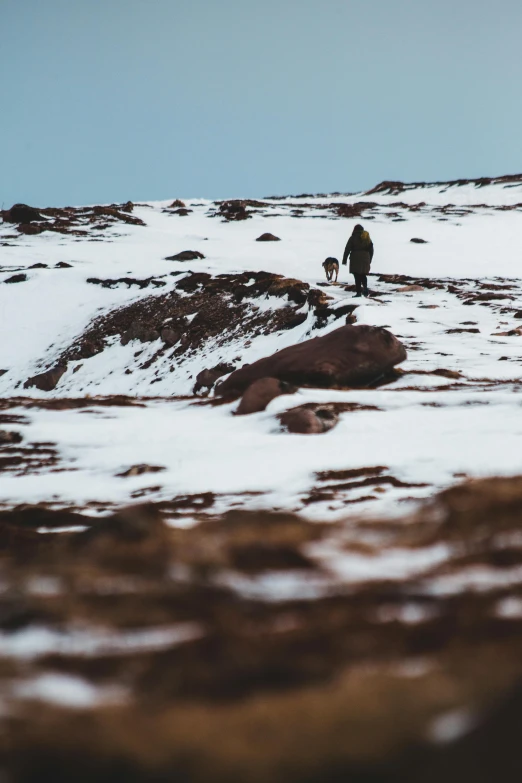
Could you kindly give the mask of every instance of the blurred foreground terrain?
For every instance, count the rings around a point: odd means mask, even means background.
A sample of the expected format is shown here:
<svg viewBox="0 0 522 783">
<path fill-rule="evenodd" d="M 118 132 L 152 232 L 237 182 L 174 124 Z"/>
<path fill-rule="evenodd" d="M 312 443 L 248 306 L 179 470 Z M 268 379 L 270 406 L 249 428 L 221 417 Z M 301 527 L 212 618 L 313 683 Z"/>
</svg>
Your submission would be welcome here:
<svg viewBox="0 0 522 783">
<path fill-rule="evenodd" d="M 309 522 L 287 513 L 232 511 L 184 530 L 166 526 L 156 504 L 132 507 L 87 524 L 83 515 L 35 507 L 3 512 L 0 521 L 2 594 L 0 599 L 1 767 L 5 781 L 71 780 L 308 782 L 351 781 L 520 781 L 522 712 L 522 478 L 471 481 L 441 493 L 410 516 L 377 520 L 352 518 L 350 524 Z M 72 528 L 58 535 L 37 531 Z"/>
</svg>

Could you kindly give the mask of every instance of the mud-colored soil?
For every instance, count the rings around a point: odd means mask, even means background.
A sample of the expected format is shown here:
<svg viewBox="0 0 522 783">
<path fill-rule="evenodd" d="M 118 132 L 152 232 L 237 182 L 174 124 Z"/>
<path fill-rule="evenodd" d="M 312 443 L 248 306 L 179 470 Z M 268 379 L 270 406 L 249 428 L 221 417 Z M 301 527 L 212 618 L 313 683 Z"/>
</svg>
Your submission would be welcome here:
<svg viewBox="0 0 522 783">
<path fill-rule="evenodd" d="M 4 589 L 0 598 L 0 677 L 4 702 L 0 765 L 9 781 L 59 780 L 208 781 L 395 781 L 475 780 L 485 783 L 494 766 L 500 780 L 511 781 L 518 748 L 511 728 L 522 720 L 522 700 L 514 688 L 522 673 L 522 613 L 520 516 L 522 512 L 522 478 L 473 482 L 442 493 L 412 517 L 385 521 L 354 520 L 351 526 L 309 523 L 291 515 L 234 512 L 187 530 L 164 527 L 161 506 L 136 507 L 100 520 L 31 506 L 0 515 L 0 559 Z M 29 683 L 50 675 L 79 679 L 107 698 L 82 709 L 31 701 Z M 389 579 L 386 570 L 370 579 L 354 576 L 347 585 L 331 568 L 328 553 L 333 545 L 339 554 L 373 558 L 404 551 L 405 576 Z M 387 481 L 387 468 L 378 466 L 318 475 L 327 490 L 332 481 Z M 16 640 L 29 639 L 39 629 L 57 640 L 20 657 L 10 653 Z M 446 556 L 414 573 L 407 563 L 435 546 L 446 548 Z M 77 525 L 81 519 L 89 526 L 85 532 L 41 536 L 35 529 Z M 448 589 L 476 573 L 484 573 L 481 589 Z M 70 640 L 84 632 L 91 641 L 83 646 Z M 180 639 L 162 640 L 178 628 Z M 286 592 L 280 592 L 281 579 L 287 580 Z M 477 754 L 485 760 L 476 770 Z"/>
</svg>

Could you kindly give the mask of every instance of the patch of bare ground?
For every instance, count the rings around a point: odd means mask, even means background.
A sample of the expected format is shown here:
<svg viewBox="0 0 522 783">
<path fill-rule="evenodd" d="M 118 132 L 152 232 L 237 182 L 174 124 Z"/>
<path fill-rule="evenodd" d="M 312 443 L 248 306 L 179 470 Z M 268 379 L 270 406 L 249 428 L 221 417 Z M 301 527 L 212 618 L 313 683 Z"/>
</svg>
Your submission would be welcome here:
<svg viewBox="0 0 522 783">
<path fill-rule="evenodd" d="M 12 781 L 58 780 L 111 781 L 120 777 L 137 783 L 180 779 L 192 783 L 236 780 L 296 783 L 463 781 L 518 780 L 510 775 L 518 762 L 522 699 L 516 685 L 522 674 L 522 544 L 519 521 L 522 510 L 522 478 L 472 481 L 441 493 L 413 516 L 385 520 L 355 519 L 351 525 L 310 523 L 288 514 L 234 512 L 185 530 L 165 527 L 159 506 L 137 506 L 100 519 L 86 532 L 41 537 L 35 529 L 76 523 L 78 517 L 31 506 L 0 515 L 0 562 L 5 588 L 0 597 L 0 677 L 5 706 L 0 757 L 4 774 Z M 384 480 L 388 474 L 384 465 L 317 475 L 322 482 Z M 59 689 L 79 682 L 94 695 L 85 708 L 59 703 Z M 401 557 L 401 570 L 388 569 Z"/>
<path fill-rule="evenodd" d="M 31 409 L 35 408 L 49 410 L 59 410 L 76 409 L 98 407 L 145 407 L 146 403 L 149 398 L 145 397 L 136 398 L 123 395 L 115 395 L 102 397 L 91 396 L 78 398 L 42 398 L 12 397 L 0 399 L 0 410 L 5 410 L 13 408 L 22 408 Z M 192 399 L 190 398 L 168 398 L 171 399 Z M 0 414 L 0 423 L 3 420 Z"/>
<path fill-rule="evenodd" d="M 0 211 L 0 217 L 6 222 L 18 224 L 16 229 L 22 234 L 36 235 L 48 231 L 80 237 L 88 237 L 91 231 L 100 232 L 122 223 L 141 226 L 145 225 L 144 221 L 131 214 L 135 205 L 130 201 L 123 204 L 113 204 L 105 206 L 82 207 L 44 208 L 37 209 L 21 204 L 14 205 L 10 210 Z"/>
<path fill-rule="evenodd" d="M 145 297 L 134 303 L 117 309 L 95 320 L 53 364 L 63 373 L 69 361 L 87 359 L 99 353 L 117 337 L 124 346 L 131 341 L 139 343 L 154 342 L 157 346 L 156 352 L 143 363 L 135 362 L 140 369 L 146 369 L 166 354 L 176 364 L 182 363 L 184 356 L 201 350 L 210 339 L 219 347 L 239 338 L 250 338 L 296 327 L 306 320 L 310 311 L 315 315 L 317 325 L 322 325 L 330 319 L 342 318 L 353 311 L 354 306 L 335 308 L 329 306 L 330 298 L 323 292 L 299 280 L 261 271 L 218 275 L 214 277 L 207 273 L 189 272 L 174 282 L 172 290 L 164 294 Z M 164 285 L 164 280 L 123 278 L 116 280 L 89 280 L 109 287 L 122 282 L 142 287 Z M 269 310 L 257 306 L 256 300 L 270 297 L 287 300 L 287 305 Z M 47 377 L 47 373 L 41 373 L 36 379 Z"/>
<path fill-rule="evenodd" d="M 389 468 L 382 466 L 376 466 L 334 471 L 329 471 L 317 473 L 316 478 L 317 483 L 302 500 L 303 504 L 307 506 L 315 503 L 339 501 L 343 504 L 357 503 L 369 500 L 374 500 L 376 496 L 360 495 L 359 491 L 364 488 L 377 488 L 379 492 L 385 487 L 391 487 L 403 489 L 408 488 L 425 488 L 428 484 L 404 482 L 389 474 Z M 357 497 L 351 496 L 354 491 Z"/>
<path fill-rule="evenodd" d="M 13 473 L 18 476 L 43 470 L 48 471 L 54 471 L 64 469 L 59 467 L 59 456 L 55 443 L 39 442 L 26 442 L 20 431 L 9 428 L 8 430 L 0 429 L 0 473 Z M 8 415 L 1 415 L 0 424 L 25 423 L 23 417 L 19 416 L 12 417 Z"/>
</svg>

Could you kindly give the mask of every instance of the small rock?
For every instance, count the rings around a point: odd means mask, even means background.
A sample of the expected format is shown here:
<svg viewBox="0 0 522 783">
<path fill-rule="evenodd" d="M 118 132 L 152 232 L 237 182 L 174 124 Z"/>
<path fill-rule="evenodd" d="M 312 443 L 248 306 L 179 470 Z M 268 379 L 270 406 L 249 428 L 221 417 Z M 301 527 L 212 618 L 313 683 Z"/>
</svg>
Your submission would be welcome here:
<svg viewBox="0 0 522 783">
<path fill-rule="evenodd" d="M 246 390 L 236 411 L 236 415 L 244 415 L 256 412 L 264 411 L 269 403 L 277 397 L 283 394 L 292 394 L 297 391 L 297 387 L 275 378 L 268 377 L 255 380 Z"/>
<path fill-rule="evenodd" d="M 317 307 L 326 306 L 328 302 L 332 300 L 332 297 L 328 295 L 324 292 L 318 289 L 310 289 L 307 296 L 307 300 L 309 305 L 313 307 Z"/>
<path fill-rule="evenodd" d="M 281 241 L 280 238 L 268 232 L 264 233 L 257 238 L 256 241 L 260 242 L 275 241 Z"/>
<path fill-rule="evenodd" d="M 197 393 L 203 388 L 211 389 L 220 377 L 234 371 L 235 367 L 229 364 L 221 363 L 210 369 L 205 369 L 196 375 L 196 382 L 194 386 L 193 393 Z"/>
<path fill-rule="evenodd" d="M 48 265 L 44 263 L 36 263 L 31 266 L 27 268 L 31 269 L 44 268 L 48 268 Z"/>
<path fill-rule="evenodd" d="M 55 268 L 72 268 L 72 264 L 67 263 L 62 261 L 55 264 Z"/>
<path fill-rule="evenodd" d="M 233 200 L 219 203 L 219 214 L 224 217 L 224 219 L 228 221 L 249 219 L 251 215 L 247 210 L 245 204 L 239 200 Z"/>
<path fill-rule="evenodd" d="M 6 283 L 18 283 L 23 282 L 28 280 L 28 276 L 24 273 L 19 273 L 21 274 L 16 274 L 3 281 Z"/>
<path fill-rule="evenodd" d="M 23 439 L 21 434 L 14 431 L 0 430 L 0 445 L 9 444 L 16 444 L 20 443 Z"/>
<path fill-rule="evenodd" d="M 119 477 L 131 477 L 141 475 L 147 473 L 154 473 L 164 471 L 166 468 L 162 466 L 156 466 L 144 464 L 139 464 L 131 466 L 129 469 L 121 473 L 115 475 Z"/>
<path fill-rule="evenodd" d="M 412 238 L 411 237 L 410 242 L 420 244 L 428 243 L 426 242 L 428 241 L 421 238 Z"/>
<path fill-rule="evenodd" d="M 159 332 L 154 329 L 148 327 L 139 321 L 135 321 L 121 337 L 121 345 L 127 345 L 130 341 L 135 339 L 141 342 L 151 342 L 160 338 Z"/>
<path fill-rule="evenodd" d="M 76 358 L 81 358 L 85 359 L 90 358 L 102 352 L 104 348 L 103 341 L 98 340 L 98 341 L 86 339 L 83 340 L 78 349 L 78 357 Z"/>
<path fill-rule="evenodd" d="M 179 199 L 175 199 L 169 206 L 170 209 L 181 208 L 185 208 L 186 204 L 181 200 Z"/>
<path fill-rule="evenodd" d="M 21 233 L 28 235 L 36 235 L 42 233 L 46 228 L 38 224 L 27 223 L 25 224 L 21 224 L 17 226 L 17 230 Z"/>
<path fill-rule="evenodd" d="M 492 336 L 521 336 L 522 334 L 522 326 L 517 328 L 509 330 L 499 332 L 495 333 L 492 333 Z M 468 330 L 471 331 L 479 331 L 477 330 Z"/>
<path fill-rule="evenodd" d="M 175 330 L 168 327 L 162 329 L 160 334 L 163 341 L 168 347 L 172 347 L 179 341 L 181 336 L 181 332 Z"/>
<path fill-rule="evenodd" d="M 327 406 L 318 406 L 310 407 L 300 406 L 280 414 L 278 418 L 283 427 L 289 432 L 299 434 L 321 434 L 333 428 L 338 423 L 338 417 L 336 413 Z"/>
<path fill-rule="evenodd" d="M 187 250 L 179 253 L 175 255 L 165 258 L 165 260 L 174 261 L 187 261 L 201 259 L 205 258 L 204 254 L 203 254 L 198 251 Z"/>
<path fill-rule="evenodd" d="M 28 379 L 24 384 L 24 388 L 35 387 L 43 391 L 50 391 L 54 389 L 60 379 L 67 370 L 67 365 L 58 365 L 43 373 L 34 376 Z"/>
<path fill-rule="evenodd" d="M 282 328 L 285 329 L 292 329 L 300 325 L 306 321 L 309 315 L 305 312 L 300 313 L 298 312 L 286 320 Z"/>
</svg>

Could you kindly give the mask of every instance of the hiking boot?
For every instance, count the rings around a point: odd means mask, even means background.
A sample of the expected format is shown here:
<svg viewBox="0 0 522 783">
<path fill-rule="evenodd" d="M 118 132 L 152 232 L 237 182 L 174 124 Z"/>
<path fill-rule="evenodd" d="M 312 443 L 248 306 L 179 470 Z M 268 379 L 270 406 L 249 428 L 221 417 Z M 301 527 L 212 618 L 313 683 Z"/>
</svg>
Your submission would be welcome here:
<svg viewBox="0 0 522 783">
<path fill-rule="evenodd" d="M 361 297 L 361 293 L 356 293 L 353 298 L 356 298 Z"/>
</svg>

